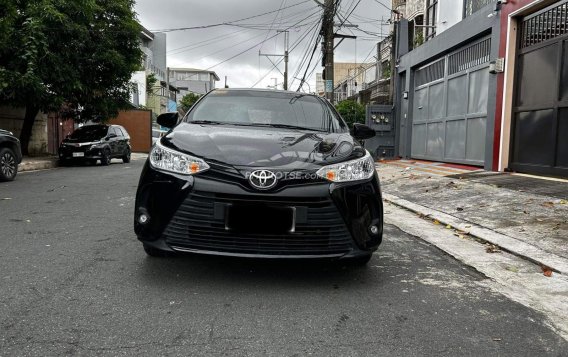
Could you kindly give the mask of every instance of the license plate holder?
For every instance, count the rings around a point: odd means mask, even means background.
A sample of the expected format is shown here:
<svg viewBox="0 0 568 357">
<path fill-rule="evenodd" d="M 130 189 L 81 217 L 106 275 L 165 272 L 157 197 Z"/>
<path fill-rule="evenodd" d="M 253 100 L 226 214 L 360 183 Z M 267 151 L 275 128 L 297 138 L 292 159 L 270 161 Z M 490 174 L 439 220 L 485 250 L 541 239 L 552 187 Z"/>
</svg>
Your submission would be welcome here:
<svg viewBox="0 0 568 357">
<path fill-rule="evenodd" d="M 241 233 L 262 234 L 278 234 L 293 233 L 295 230 L 295 223 L 296 213 L 295 207 L 255 205 L 247 205 L 235 204 L 227 206 L 227 212 L 225 222 L 226 229 L 232 231 Z"/>
<path fill-rule="evenodd" d="M 72 155 L 74 157 L 83 157 L 86 155 L 82 152 L 73 152 Z"/>
</svg>

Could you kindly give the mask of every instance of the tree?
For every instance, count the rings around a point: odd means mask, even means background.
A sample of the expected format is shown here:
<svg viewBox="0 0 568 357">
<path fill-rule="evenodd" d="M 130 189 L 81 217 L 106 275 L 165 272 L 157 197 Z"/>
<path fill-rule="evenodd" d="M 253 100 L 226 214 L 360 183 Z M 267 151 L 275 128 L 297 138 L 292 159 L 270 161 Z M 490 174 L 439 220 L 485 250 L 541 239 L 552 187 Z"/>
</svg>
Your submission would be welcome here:
<svg viewBox="0 0 568 357">
<path fill-rule="evenodd" d="M 40 111 L 62 111 L 63 116 L 78 121 L 94 120 L 104 121 L 117 115 L 118 111 L 129 106 L 131 74 L 140 66 L 141 58 L 138 37 L 140 29 L 133 10 L 134 0 L 0 0 L 0 89 L 0 104 L 26 107 L 26 112 L 20 137 L 23 151 L 27 155 L 29 141 L 36 115 Z"/>
<path fill-rule="evenodd" d="M 183 111 L 185 112 L 189 111 L 189 110 L 201 96 L 201 95 L 194 93 L 187 93 L 180 101 L 180 105 Z"/>
<path fill-rule="evenodd" d="M 345 100 L 340 102 L 336 106 L 337 110 L 350 127 L 355 123 L 365 123 L 365 117 L 366 115 L 364 106 L 357 102 L 352 100 Z"/>
</svg>

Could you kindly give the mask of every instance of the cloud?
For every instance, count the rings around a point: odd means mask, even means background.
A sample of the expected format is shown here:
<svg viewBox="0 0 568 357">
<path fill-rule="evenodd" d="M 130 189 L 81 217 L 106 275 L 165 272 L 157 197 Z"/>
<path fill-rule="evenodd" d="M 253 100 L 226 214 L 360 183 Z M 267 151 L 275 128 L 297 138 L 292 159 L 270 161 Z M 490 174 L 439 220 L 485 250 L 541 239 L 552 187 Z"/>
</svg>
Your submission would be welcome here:
<svg viewBox="0 0 568 357">
<path fill-rule="evenodd" d="M 259 56 L 259 52 L 273 54 L 284 54 L 284 35 L 275 30 L 289 28 L 290 46 L 297 46 L 290 51 L 289 68 L 289 81 L 292 85 L 289 89 L 296 90 L 300 82 L 292 76 L 302 77 L 306 66 L 298 68 L 304 57 L 311 54 L 314 44 L 309 42 L 319 31 L 322 11 L 313 0 L 221 0 L 199 1 L 175 0 L 138 0 L 135 7 L 141 24 L 152 31 L 175 28 L 203 26 L 234 21 L 263 13 L 277 10 L 282 7 L 286 9 L 259 17 L 241 21 L 236 23 L 248 27 L 221 26 L 204 29 L 167 32 L 168 67 L 189 67 L 215 70 L 221 79 L 218 87 L 224 86 L 224 77 L 228 76 L 228 84 L 232 87 L 250 87 L 258 82 L 256 88 L 264 88 L 274 84 L 275 77 L 281 85 L 283 78 L 284 66 L 281 62 L 276 70 L 270 61 L 281 61 L 282 57 L 269 57 Z M 349 18 L 350 23 L 358 25 L 369 33 L 365 33 L 351 28 L 342 28 L 341 33 L 358 35 L 358 40 L 346 39 L 337 49 L 335 53 L 336 62 L 373 61 L 375 43 L 381 40 L 380 34 L 387 35 L 389 30 L 387 26 L 381 26 L 380 20 L 389 18 L 388 11 L 373 0 L 362 0 Z M 317 68 L 309 79 L 310 88 L 315 88 L 315 73 L 322 71 L 321 60 L 317 61 L 321 53 L 320 45 L 318 44 L 310 69 L 317 64 Z M 340 16 L 346 16 L 357 2 L 344 0 L 340 8 Z M 290 27 L 305 18 L 300 27 Z"/>
</svg>

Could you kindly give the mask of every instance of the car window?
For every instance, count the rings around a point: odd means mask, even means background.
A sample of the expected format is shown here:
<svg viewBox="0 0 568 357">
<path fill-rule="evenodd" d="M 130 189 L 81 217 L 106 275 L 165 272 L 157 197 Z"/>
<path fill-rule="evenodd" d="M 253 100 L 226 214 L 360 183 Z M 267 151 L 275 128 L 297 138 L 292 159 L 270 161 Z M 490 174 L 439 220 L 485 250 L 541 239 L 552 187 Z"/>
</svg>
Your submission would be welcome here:
<svg viewBox="0 0 568 357">
<path fill-rule="evenodd" d="M 120 127 L 115 127 L 115 130 L 118 136 L 124 136 L 124 133 L 122 131 Z"/>
<path fill-rule="evenodd" d="M 332 111 L 327 106 L 321 99 L 310 95 L 281 92 L 272 92 L 222 91 L 212 92 L 197 103 L 186 119 L 188 121 L 215 121 L 232 124 L 255 125 L 288 125 L 333 132 L 346 130 L 345 125 L 339 117 Z"/>
<path fill-rule="evenodd" d="M 125 137 L 129 137 L 129 135 L 127 131 L 124 127 L 120 126 L 118 126 L 118 127 L 122 133 L 123 136 Z"/>
<path fill-rule="evenodd" d="M 96 125 L 94 126 L 84 126 L 77 129 L 70 135 L 71 140 L 72 139 L 84 141 L 92 141 L 99 140 L 103 138 L 107 135 L 107 126 L 102 126 Z"/>
</svg>

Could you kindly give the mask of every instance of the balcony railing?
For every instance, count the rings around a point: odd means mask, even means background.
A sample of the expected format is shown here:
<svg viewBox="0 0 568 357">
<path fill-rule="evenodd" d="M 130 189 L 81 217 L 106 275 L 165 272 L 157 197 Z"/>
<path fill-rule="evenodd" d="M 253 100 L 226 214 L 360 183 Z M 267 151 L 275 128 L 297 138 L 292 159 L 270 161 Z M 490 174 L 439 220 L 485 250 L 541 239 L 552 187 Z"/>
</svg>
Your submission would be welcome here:
<svg viewBox="0 0 568 357">
<path fill-rule="evenodd" d="M 484 7 L 490 3 L 491 3 L 495 0 L 466 0 L 465 3 L 465 15 L 466 17 L 471 15 Z"/>
</svg>

